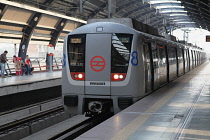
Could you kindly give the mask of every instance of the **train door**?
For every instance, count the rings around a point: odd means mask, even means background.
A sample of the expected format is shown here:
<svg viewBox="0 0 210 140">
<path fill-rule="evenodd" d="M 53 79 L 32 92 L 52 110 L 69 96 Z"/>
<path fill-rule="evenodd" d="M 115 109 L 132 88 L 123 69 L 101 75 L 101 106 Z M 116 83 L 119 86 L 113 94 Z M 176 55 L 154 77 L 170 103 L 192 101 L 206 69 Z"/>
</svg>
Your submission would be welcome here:
<svg viewBox="0 0 210 140">
<path fill-rule="evenodd" d="M 197 51 L 197 65 L 199 66 L 200 65 L 200 61 L 198 60 L 200 60 L 199 55 L 199 51 Z"/>
<path fill-rule="evenodd" d="M 162 45 L 158 44 L 157 46 L 159 49 L 159 56 L 160 60 L 159 58 L 160 62 L 159 64 L 160 70 L 160 85 L 162 85 L 166 83 L 167 81 L 167 64 L 166 53 L 166 49 L 165 45 Z"/>
<path fill-rule="evenodd" d="M 189 71 L 189 57 L 188 50 L 186 49 L 184 49 L 184 54 L 185 68 L 185 73 Z"/>
<path fill-rule="evenodd" d="M 185 49 L 182 49 L 183 62 L 183 72 L 185 75 L 186 69 L 186 60 Z"/>
<path fill-rule="evenodd" d="M 169 69 L 169 81 L 170 81 L 176 78 L 177 76 L 177 54 L 176 56 L 177 52 L 176 54 L 176 48 L 174 47 L 169 46 L 168 49 L 168 55 Z"/>
<path fill-rule="evenodd" d="M 177 58 L 178 62 L 178 76 L 181 76 L 184 72 L 184 68 L 183 55 L 183 49 L 179 48 L 177 48 L 177 56 L 178 60 Z"/>
<path fill-rule="evenodd" d="M 86 39 L 86 56 L 85 60 L 86 64 L 85 69 L 85 94 L 88 95 L 96 95 L 94 94 L 101 95 L 110 95 L 110 89 L 111 61 L 111 42 L 112 34 L 87 34 Z"/>
<path fill-rule="evenodd" d="M 144 59 L 145 75 L 145 92 L 148 93 L 152 91 L 153 89 L 152 90 L 153 85 L 152 87 L 154 81 L 152 79 L 152 61 L 150 51 L 151 53 L 150 49 L 151 51 L 151 45 L 148 43 L 144 43 L 143 48 L 144 46 Z"/>
<path fill-rule="evenodd" d="M 198 64 L 197 63 L 198 58 L 197 57 L 197 51 L 193 52 L 195 53 L 195 66 L 196 68 Z"/>
<path fill-rule="evenodd" d="M 197 65 L 197 61 L 196 63 L 197 60 L 196 51 L 194 51 L 194 67 L 198 66 Z"/>
<path fill-rule="evenodd" d="M 192 65 L 192 64 L 191 59 L 192 61 L 190 50 L 188 48 L 187 52 L 188 58 L 188 60 L 189 64 L 188 62 L 189 67 L 188 71 L 189 71 L 193 68 L 191 67 Z"/>
<path fill-rule="evenodd" d="M 187 66 L 186 71 L 187 73 L 190 69 L 190 64 L 189 51 L 188 49 L 185 50 L 186 56 Z"/>
<path fill-rule="evenodd" d="M 199 51 L 198 54 L 199 66 L 201 63 L 201 53 Z"/>
<path fill-rule="evenodd" d="M 159 66 L 159 53 L 156 43 L 152 43 L 151 46 L 152 54 L 153 64 L 153 68 L 154 72 L 153 70 L 154 85 L 154 89 L 155 89 L 159 88 L 160 84 L 159 79 L 160 81 L 159 77 L 160 79 Z"/>
<path fill-rule="evenodd" d="M 176 49 L 175 47 L 176 57 L 176 77 L 180 76 L 179 75 L 179 70 L 180 69 L 179 65 L 180 67 L 179 62 L 179 52 L 178 48 L 179 50 L 178 46 Z"/>
<path fill-rule="evenodd" d="M 166 54 L 166 62 L 167 68 L 166 66 L 167 72 L 167 84 L 169 81 L 169 75 L 170 71 L 169 70 L 170 66 L 169 61 L 169 50 L 168 46 L 164 46 L 167 48 L 165 48 Z"/>
<path fill-rule="evenodd" d="M 192 60 L 191 58 L 192 69 L 194 69 L 194 54 L 192 49 L 191 51 L 191 56 Z"/>
</svg>

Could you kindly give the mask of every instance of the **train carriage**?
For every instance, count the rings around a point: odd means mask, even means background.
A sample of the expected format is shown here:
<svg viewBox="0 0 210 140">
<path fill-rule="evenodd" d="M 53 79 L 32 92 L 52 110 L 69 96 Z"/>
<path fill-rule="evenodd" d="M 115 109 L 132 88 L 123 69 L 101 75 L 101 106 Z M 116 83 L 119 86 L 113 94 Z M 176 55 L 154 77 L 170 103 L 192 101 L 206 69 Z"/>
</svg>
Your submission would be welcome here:
<svg viewBox="0 0 210 140">
<path fill-rule="evenodd" d="M 199 53 L 203 53 L 201 49 L 193 48 L 158 37 L 144 33 L 138 31 L 122 24 L 110 22 L 95 22 L 78 28 L 67 35 L 65 39 L 64 48 L 64 65 L 62 74 L 62 92 L 65 109 L 70 115 L 86 113 L 87 116 L 91 116 L 105 112 L 112 112 L 116 113 L 132 104 L 141 98 L 174 79 L 182 75 L 205 61 L 205 55 L 202 59 L 196 55 Z"/>
</svg>

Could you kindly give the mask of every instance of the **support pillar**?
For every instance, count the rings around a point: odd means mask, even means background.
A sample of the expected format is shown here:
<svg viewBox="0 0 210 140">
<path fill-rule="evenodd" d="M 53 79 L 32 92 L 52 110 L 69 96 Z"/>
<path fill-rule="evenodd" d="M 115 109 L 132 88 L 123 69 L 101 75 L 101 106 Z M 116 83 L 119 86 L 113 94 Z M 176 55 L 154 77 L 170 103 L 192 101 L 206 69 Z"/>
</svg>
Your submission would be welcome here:
<svg viewBox="0 0 210 140">
<path fill-rule="evenodd" d="M 42 14 L 40 13 L 36 13 L 31 19 L 29 22 L 29 24 L 25 26 L 23 30 L 23 34 L 20 44 L 18 56 L 22 58 L 24 60 L 26 56 L 26 53 L 28 48 L 29 42 L 33 33 L 34 30 L 36 26 L 41 18 Z"/>
<path fill-rule="evenodd" d="M 83 14 L 83 0 L 80 0 L 80 14 Z"/>
<path fill-rule="evenodd" d="M 50 45 L 54 46 L 54 50 L 58 39 L 60 35 L 60 34 L 65 26 L 67 22 L 67 19 L 62 19 L 57 23 L 56 28 L 53 32 L 52 30 L 51 37 L 51 39 L 49 43 Z M 46 54 L 46 67 L 47 65 L 46 70 L 50 70 L 50 61 L 52 61 L 52 66 L 53 64 L 53 56 L 51 57 L 50 58 L 48 54 Z"/>
<path fill-rule="evenodd" d="M 111 0 L 108 0 L 108 18 L 111 18 Z"/>
</svg>

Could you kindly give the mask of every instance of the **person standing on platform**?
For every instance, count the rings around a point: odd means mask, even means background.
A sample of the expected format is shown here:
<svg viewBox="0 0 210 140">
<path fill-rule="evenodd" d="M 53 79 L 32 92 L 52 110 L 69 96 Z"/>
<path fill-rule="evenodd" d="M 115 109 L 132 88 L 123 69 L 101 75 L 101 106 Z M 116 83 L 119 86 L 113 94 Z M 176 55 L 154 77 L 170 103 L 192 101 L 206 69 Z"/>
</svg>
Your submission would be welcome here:
<svg viewBox="0 0 210 140">
<path fill-rule="evenodd" d="M 26 64 L 28 71 L 27 69 L 27 74 L 33 75 L 32 74 L 31 68 L 32 70 L 31 62 L 28 55 L 26 55 L 25 64 Z"/>
<path fill-rule="evenodd" d="M 16 75 L 22 75 L 21 68 L 20 58 L 18 56 L 17 58 L 15 54 L 13 57 L 13 62 L 15 66 Z"/>
<path fill-rule="evenodd" d="M 5 69 L 6 75 L 9 77 L 13 76 L 8 74 L 10 73 L 8 73 L 7 69 Z"/>
<path fill-rule="evenodd" d="M 6 76 L 4 76 L 5 69 L 5 65 L 7 61 L 8 61 L 6 56 L 8 52 L 7 51 L 3 51 L 5 52 L 1 54 L 0 57 L 1 71 L 1 76 L 2 78 L 6 78 Z"/>
</svg>

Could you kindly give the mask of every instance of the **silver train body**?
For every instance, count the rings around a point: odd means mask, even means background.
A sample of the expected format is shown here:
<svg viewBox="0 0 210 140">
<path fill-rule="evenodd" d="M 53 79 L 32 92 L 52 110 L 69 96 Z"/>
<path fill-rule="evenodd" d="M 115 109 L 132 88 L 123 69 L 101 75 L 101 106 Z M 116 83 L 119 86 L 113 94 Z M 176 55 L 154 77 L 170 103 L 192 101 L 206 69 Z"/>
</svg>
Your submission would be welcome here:
<svg viewBox="0 0 210 140">
<path fill-rule="evenodd" d="M 101 113 L 109 111 L 116 113 L 127 107 L 143 97 L 171 81 L 193 69 L 204 62 L 206 60 L 205 53 L 199 48 L 187 46 L 186 45 L 174 42 L 161 37 L 158 37 L 143 33 L 122 24 L 107 22 L 96 22 L 77 28 L 66 36 L 64 44 L 64 49 L 62 79 L 62 93 L 65 110 L 72 115 L 86 113 L 87 116 L 92 116 Z"/>
</svg>

